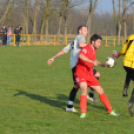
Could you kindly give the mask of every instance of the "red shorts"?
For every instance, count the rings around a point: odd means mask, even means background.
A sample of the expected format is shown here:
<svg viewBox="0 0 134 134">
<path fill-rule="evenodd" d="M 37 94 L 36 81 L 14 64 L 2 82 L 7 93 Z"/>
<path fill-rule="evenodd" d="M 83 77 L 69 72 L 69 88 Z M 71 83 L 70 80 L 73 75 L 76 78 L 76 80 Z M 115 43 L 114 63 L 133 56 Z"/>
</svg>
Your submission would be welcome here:
<svg viewBox="0 0 134 134">
<path fill-rule="evenodd" d="M 74 75 L 75 75 L 75 79 L 78 85 L 82 82 L 87 82 L 87 87 L 94 86 L 100 86 L 100 84 L 98 80 L 94 75 L 82 73 L 79 72 L 78 74 L 77 70 Z"/>
</svg>

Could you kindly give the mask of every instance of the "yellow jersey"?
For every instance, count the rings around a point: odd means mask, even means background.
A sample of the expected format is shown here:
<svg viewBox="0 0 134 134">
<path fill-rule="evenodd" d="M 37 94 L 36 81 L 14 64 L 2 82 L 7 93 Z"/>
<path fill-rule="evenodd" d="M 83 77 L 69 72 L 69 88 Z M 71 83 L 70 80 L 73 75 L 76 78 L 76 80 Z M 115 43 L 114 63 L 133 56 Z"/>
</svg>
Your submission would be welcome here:
<svg viewBox="0 0 134 134">
<path fill-rule="evenodd" d="M 134 34 L 130 35 L 129 35 L 124 45 L 123 46 L 121 52 L 120 50 L 120 55 L 124 55 L 123 64 L 124 66 L 134 68 Z"/>
</svg>

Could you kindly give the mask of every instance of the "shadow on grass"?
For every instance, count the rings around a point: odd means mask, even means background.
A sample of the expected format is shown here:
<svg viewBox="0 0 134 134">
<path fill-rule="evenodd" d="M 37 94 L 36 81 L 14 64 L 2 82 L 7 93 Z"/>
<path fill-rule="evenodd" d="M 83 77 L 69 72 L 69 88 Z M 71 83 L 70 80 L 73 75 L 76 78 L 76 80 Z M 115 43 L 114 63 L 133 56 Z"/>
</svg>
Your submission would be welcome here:
<svg viewBox="0 0 134 134">
<path fill-rule="evenodd" d="M 63 95 L 65 96 L 59 95 L 61 96 L 57 95 L 60 96 L 57 98 L 61 98 L 59 100 L 51 98 L 52 97 L 38 95 L 36 94 L 32 94 L 25 91 L 19 90 L 17 89 L 16 91 L 19 93 L 13 95 L 16 96 L 14 97 L 21 95 L 23 95 L 30 98 L 31 99 L 39 101 L 47 104 L 54 107 L 61 108 L 65 111 L 65 108 L 66 104 L 65 97 L 67 100 L 67 96 Z M 61 101 L 62 98 L 63 101 Z M 64 101 L 63 99 L 64 97 Z"/>
<path fill-rule="evenodd" d="M 19 90 L 17 89 L 16 91 L 19 93 L 13 95 L 16 96 L 21 95 L 25 95 L 25 96 L 30 98 L 31 99 L 39 101 L 47 104 L 51 106 L 63 109 L 65 112 L 65 108 L 67 104 L 68 98 L 69 97 L 63 94 L 57 94 L 57 99 L 53 99 L 53 98 L 47 96 L 43 96 L 35 94 L 32 94 L 25 91 Z M 103 109 L 104 111 L 105 107 L 103 106 L 99 106 L 99 105 L 92 102 L 88 101 L 87 105 L 96 109 L 100 109 L 98 110 Z M 75 99 L 75 102 L 73 103 L 78 103 L 79 105 L 80 101 L 79 99 Z M 101 103 L 100 101 L 99 103 Z"/>
<path fill-rule="evenodd" d="M 69 95 L 67 96 L 63 94 L 57 94 L 57 99 L 63 101 L 68 101 L 69 97 Z M 74 103 L 80 103 L 80 100 L 76 99 L 75 99 Z"/>
<path fill-rule="evenodd" d="M 106 112 L 106 110 L 105 106 L 99 106 L 99 105 L 92 102 L 89 102 L 88 100 L 87 106 L 88 106 L 92 107 L 101 111 L 101 110 L 105 110 Z M 99 103 L 101 103 L 100 100 Z M 89 108 L 90 110 L 92 109 L 90 108 Z"/>
</svg>

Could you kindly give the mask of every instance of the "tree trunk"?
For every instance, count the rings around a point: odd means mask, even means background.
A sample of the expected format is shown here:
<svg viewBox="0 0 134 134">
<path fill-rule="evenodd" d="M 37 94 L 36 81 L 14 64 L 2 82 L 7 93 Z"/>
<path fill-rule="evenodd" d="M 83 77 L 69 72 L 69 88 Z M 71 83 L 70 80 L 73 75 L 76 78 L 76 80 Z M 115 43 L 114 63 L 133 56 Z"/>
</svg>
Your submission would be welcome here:
<svg viewBox="0 0 134 134">
<path fill-rule="evenodd" d="M 25 31 L 27 35 L 27 42 L 28 40 L 28 32 L 29 34 L 28 29 L 28 13 L 29 5 L 27 0 L 25 0 L 25 8 L 26 6 L 25 11 Z"/>
<path fill-rule="evenodd" d="M 44 29 L 45 27 L 45 35 L 46 35 L 45 39 L 47 42 L 48 38 L 48 35 L 49 31 L 48 33 L 48 28 L 49 22 L 48 24 L 49 18 L 49 13 L 50 15 L 49 7 L 51 0 L 46 0 L 46 7 L 45 7 L 43 20 L 41 28 L 41 34 L 43 34 L 44 33 Z"/>
<path fill-rule="evenodd" d="M 117 44 L 120 45 L 120 41 L 121 29 L 121 23 L 119 23 L 118 28 L 118 40 Z"/>
<path fill-rule="evenodd" d="M 121 15 L 121 0 L 119 0 L 119 13 L 118 24 L 117 28 L 118 34 L 118 39 L 117 44 L 120 45 L 120 41 L 121 29 L 121 24 L 122 20 Z"/>
<path fill-rule="evenodd" d="M 127 38 L 127 28 L 126 19 L 126 15 L 123 17 L 125 17 L 123 21 L 123 25 L 124 29 L 123 30 L 124 36 L 124 40 L 128 39 Z"/>
<path fill-rule="evenodd" d="M 48 19 L 46 17 L 46 28 L 45 29 L 46 41 L 48 41 Z"/>
<path fill-rule="evenodd" d="M 90 13 L 88 17 L 89 20 L 87 25 L 88 33 L 89 37 L 92 33 L 91 30 L 91 25 L 92 21 L 91 18 L 92 20 L 92 15 Z"/>
<path fill-rule="evenodd" d="M 127 32 L 126 19 L 126 4 L 125 0 L 123 0 L 123 28 L 124 40 L 126 40 L 127 36 Z"/>
<path fill-rule="evenodd" d="M 40 0 L 36 0 L 35 3 L 34 10 L 34 14 L 33 25 L 33 29 L 32 34 L 36 34 L 37 33 L 36 29 L 37 23 L 37 13 L 38 1 Z"/>
<path fill-rule="evenodd" d="M 86 26 L 87 26 L 88 30 L 88 34 L 90 37 L 91 33 L 91 29 L 92 17 L 96 7 L 98 0 L 95 0 L 95 1 L 93 5 L 93 0 L 89 0 L 89 13 Z"/>
<path fill-rule="evenodd" d="M 69 4 L 69 0 L 67 0 L 65 1 L 65 5 L 64 18 L 65 22 L 64 29 L 64 37 L 65 35 L 64 39 L 64 43 L 66 41 L 67 29 L 67 24 L 68 12 Z"/>
<path fill-rule="evenodd" d="M 117 19 L 116 15 L 117 17 L 115 6 L 115 1 L 113 0 L 113 11 L 114 21 L 115 31 L 115 35 L 118 36 L 118 32 L 119 28 L 117 20 Z"/>
<path fill-rule="evenodd" d="M 62 14 L 60 12 L 59 23 L 58 27 L 58 31 L 57 35 L 59 36 L 60 35 L 61 27 L 62 18 Z M 59 43 L 59 37 L 57 37 L 58 41 Z"/>
<path fill-rule="evenodd" d="M 8 0 L 6 4 L 6 8 L 5 11 L 0 20 L 0 23 L 4 20 L 7 14 L 10 7 L 10 4 L 11 0 Z"/>
</svg>

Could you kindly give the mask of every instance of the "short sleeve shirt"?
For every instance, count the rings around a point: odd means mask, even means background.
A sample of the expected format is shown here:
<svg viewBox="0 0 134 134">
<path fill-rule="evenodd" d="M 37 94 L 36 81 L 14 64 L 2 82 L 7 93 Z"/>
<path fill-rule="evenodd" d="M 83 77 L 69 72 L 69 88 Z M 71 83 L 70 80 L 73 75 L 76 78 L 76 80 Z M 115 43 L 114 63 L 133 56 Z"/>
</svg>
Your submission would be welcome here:
<svg viewBox="0 0 134 134">
<path fill-rule="evenodd" d="M 78 61 L 78 57 L 81 50 L 81 47 L 79 47 L 79 42 L 81 41 L 85 43 L 86 43 L 86 39 L 84 35 L 80 35 L 76 36 L 76 37 L 69 45 L 64 48 L 63 49 L 64 52 L 66 53 L 71 52 L 70 62 L 70 66 L 71 68 L 75 67 Z"/>
<path fill-rule="evenodd" d="M 83 54 L 84 55 L 89 59 L 93 61 L 95 60 L 96 56 L 96 50 L 92 48 L 92 47 L 89 43 L 87 46 L 83 47 L 81 51 L 80 50 L 80 54 Z M 91 70 L 91 73 L 92 73 L 91 69 L 92 71 L 93 64 L 91 62 L 87 62 L 80 59 L 80 58 L 78 59 L 77 70 L 79 71 L 86 72 L 84 73 L 89 73 Z"/>
</svg>

